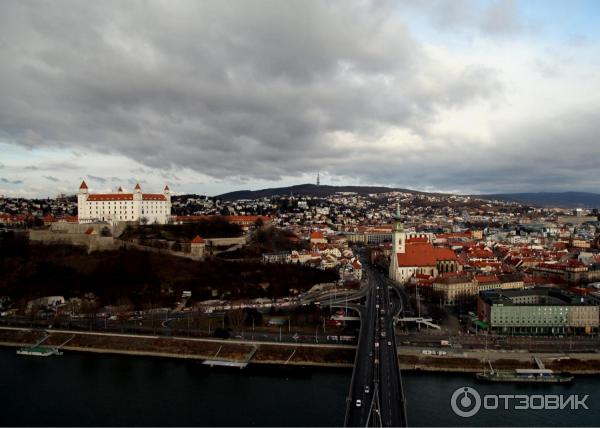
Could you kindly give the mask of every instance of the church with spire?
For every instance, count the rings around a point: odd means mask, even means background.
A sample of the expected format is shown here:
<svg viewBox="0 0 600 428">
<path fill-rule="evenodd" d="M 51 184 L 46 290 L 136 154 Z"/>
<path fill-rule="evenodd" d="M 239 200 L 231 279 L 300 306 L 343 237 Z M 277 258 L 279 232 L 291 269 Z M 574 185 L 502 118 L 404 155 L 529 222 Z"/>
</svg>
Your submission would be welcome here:
<svg viewBox="0 0 600 428">
<path fill-rule="evenodd" d="M 391 258 L 389 266 L 389 277 L 394 280 L 401 283 L 406 283 L 414 276 L 418 274 L 432 277 L 436 277 L 444 273 L 462 271 L 462 266 L 453 250 L 449 248 L 436 247 L 429 240 L 427 234 L 407 233 L 404 229 L 400 213 L 399 204 L 397 204 L 392 235 L 392 247 Z"/>
<path fill-rule="evenodd" d="M 149 224 L 155 223 L 164 224 L 170 222 L 171 212 L 171 191 L 167 184 L 162 193 L 143 193 L 138 182 L 131 193 L 125 192 L 121 186 L 115 193 L 90 193 L 86 182 L 82 181 L 78 193 L 78 223 L 91 223 L 100 221 L 114 223 L 125 221 L 139 221 L 143 219 Z"/>
</svg>

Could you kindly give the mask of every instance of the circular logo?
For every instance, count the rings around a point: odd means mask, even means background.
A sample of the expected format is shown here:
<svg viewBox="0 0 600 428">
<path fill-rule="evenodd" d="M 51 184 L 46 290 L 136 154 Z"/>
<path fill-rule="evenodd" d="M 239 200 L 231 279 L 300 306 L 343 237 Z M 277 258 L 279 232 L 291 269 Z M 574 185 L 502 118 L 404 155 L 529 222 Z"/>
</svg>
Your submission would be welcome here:
<svg viewBox="0 0 600 428">
<path fill-rule="evenodd" d="M 467 418 L 475 415 L 480 410 L 481 404 L 481 398 L 478 392 L 474 389 L 470 387 L 461 387 L 454 392 L 451 398 L 451 406 L 454 413 L 461 417 Z"/>
</svg>

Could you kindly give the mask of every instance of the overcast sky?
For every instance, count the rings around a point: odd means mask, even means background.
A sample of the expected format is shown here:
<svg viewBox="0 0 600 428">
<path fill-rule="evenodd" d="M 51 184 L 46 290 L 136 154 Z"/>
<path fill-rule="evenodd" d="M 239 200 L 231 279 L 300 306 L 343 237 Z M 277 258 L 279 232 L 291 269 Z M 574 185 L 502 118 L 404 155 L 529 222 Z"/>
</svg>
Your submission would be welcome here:
<svg viewBox="0 0 600 428">
<path fill-rule="evenodd" d="M 0 195 L 43 196 L 75 192 L 83 178 L 95 192 L 141 183 L 144 190 L 157 191 L 167 182 L 176 193 L 217 194 L 228 191 L 313 182 L 319 169 L 323 184 L 389 185 L 416 189 L 466 193 L 580 190 L 598 192 L 600 181 L 600 48 L 600 3 L 595 1 L 470 1 L 466 0 L 380 1 L 116 1 L 0 1 Z"/>
</svg>

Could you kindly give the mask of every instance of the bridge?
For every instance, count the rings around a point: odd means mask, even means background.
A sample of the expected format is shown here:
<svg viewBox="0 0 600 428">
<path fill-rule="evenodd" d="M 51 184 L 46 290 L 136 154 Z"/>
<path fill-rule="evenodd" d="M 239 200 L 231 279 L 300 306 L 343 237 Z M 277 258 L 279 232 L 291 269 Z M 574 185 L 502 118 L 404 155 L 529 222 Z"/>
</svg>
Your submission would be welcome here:
<svg viewBox="0 0 600 428">
<path fill-rule="evenodd" d="M 361 313 L 361 326 L 350 389 L 347 399 L 347 406 L 344 425 L 348 427 L 385 426 L 407 426 L 405 401 L 398 359 L 394 328 L 394 318 L 404 309 L 401 293 L 390 293 L 389 283 L 378 273 L 371 269 L 365 269 L 367 280 L 366 307 Z M 365 268 L 368 264 L 362 263 Z"/>
</svg>

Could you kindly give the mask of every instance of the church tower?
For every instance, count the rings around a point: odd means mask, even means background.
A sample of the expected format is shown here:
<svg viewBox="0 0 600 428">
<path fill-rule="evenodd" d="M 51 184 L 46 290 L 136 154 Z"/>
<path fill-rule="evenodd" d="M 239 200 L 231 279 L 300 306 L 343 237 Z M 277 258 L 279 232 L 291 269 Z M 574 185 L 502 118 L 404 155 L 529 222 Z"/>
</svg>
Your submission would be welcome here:
<svg viewBox="0 0 600 428">
<path fill-rule="evenodd" d="M 89 218 L 89 214 L 87 211 L 87 200 L 89 193 L 87 184 L 83 180 L 79 188 L 77 197 L 78 203 L 77 207 L 78 209 L 78 218 L 80 223 L 85 219 Z"/>
<path fill-rule="evenodd" d="M 403 225 L 401 219 L 399 207 L 399 203 L 397 203 L 396 209 L 396 213 L 394 217 L 394 224 L 392 234 L 392 239 L 393 243 L 389 271 L 389 277 L 395 280 L 397 275 L 398 267 L 398 263 L 397 254 L 401 253 L 405 253 L 406 233 L 404 230 Z"/>
</svg>

